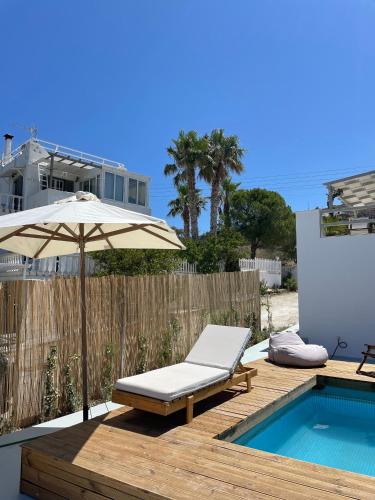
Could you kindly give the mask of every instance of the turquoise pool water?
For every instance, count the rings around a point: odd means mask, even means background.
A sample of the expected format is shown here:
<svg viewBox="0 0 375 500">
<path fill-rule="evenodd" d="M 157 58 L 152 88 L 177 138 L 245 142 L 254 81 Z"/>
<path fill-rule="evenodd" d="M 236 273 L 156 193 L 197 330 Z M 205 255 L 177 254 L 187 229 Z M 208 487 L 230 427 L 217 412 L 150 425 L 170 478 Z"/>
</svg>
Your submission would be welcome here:
<svg viewBox="0 0 375 500">
<path fill-rule="evenodd" d="M 327 385 L 322 388 L 310 390 L 244 434 L 234 442 L 241 445 L 297 459 L 368 475 L 375 476 L 375 391 L 361 390 Z"/>
</svg>

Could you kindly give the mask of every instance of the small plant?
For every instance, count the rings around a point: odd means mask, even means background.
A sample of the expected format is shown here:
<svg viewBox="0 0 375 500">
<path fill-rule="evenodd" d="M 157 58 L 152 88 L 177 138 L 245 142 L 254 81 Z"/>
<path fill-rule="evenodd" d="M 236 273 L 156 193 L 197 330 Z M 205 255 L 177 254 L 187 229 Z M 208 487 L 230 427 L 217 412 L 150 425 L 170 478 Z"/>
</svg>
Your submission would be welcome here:
<svg viewBox="0 0 375 500">
<path fill-rule="evenodd" d="M 240 322 L 240 316 L 238 310 L 231 306 L 231 308 L 227 310 L 221 311 L 216 312 L 211 314 L 211 323 L 219 325 L 230 326 L 238 326 Z"/>
<path fill-rule="evenodd" d="M 103 372 L 102 395 L 104 401 L 108 401 L 110 399 L 113 385 L 114 367 L 114 350 L 112 344 L 108 344 L 105 348 L 105 362 Z"/>
<path fill-rule="evenodd" d="M 244 326 L 251 329 L 252 332 L 255 332 L 258 328 L 258 319 L 256 313 L 252 311 L 251 311 L 244 315 Z"/>
<path fill-rule="evenodd" d="M 250 344 L 250 346 L 252 346 L 257 344 L 265 340 L 270 337 L 270 332 L 265 331 L 261 331 L 257 330 L 259 331 L 254 331 L 251 337 Z"/>
<path fill-rule="evenodd" d="M 136 374 L 140 374 L 145 372 L 146 370 L 147 354 L 147 342 L 145 337 L 141 335 L 138 338 L 138 363 L 136 369 Z"/>
<path fill-rule="evenodd" d="M 0 352 L 0 377 L 2 377 L 6 375 L 8 369 L 9 361 L 5 354 Z"/>
<path fill-rule="evenodd" d="M 263 281 L 260 281 L 260 294 L 261 296 L 265 296 L 268 292 L 268 286 L 265 280 L 261 280 Z"/>
<path fill-rule="evenodd" d="M 15 426 L 12 424 L 11 420 L 4 417 L 0 416 L 0 436 L 10 433 L 16 430 Z"/>
<path fill-rule="evenodd" d="M 266 332 L 271 333 L 274 329 L 272 318 L 272 307 L 270 299 L 270 293 L 267 293 L 262 301 L 261 305 L 264 306 L 267 312 L 267 327 L 265 330 Z"/>
<path fill-rule="evenodd" d="M 169 323 L 169 327 L 164 334 L 162 342 L 162 346 L 160 356 L 160 362 L 161 366 L 166 366 L 172 363 L 173 355 L 173 347 L 177 340 L 181 331 L 181 327 L 177 319 L 173 318 Z"/>
<path fill-rule="evenodd" d="M 297 281 L 291 274 L 292 273 L 288 273 L 283 282 L 283 287 L 287 289 L 289 291 L 296 291 L 298 290 L 298 286 Z"/>
<path fill-rule="evenodd" d="M 66 406 L 66 412 L 71 413 L 77 411 L 80 405 L 80 401 L 77 392 L 76 384 L 74 382 L 72 371 L 72 366 L 79 358 L 78 354 L 73 354 L 75 355 L 70 356 L 68 363 L 65 364 L 63 368 L 64 380 L 64 387 Z"/>
<path fill-rule="evenodd" d="M 57 412 L 57 403 L 59 395 L 57 388 L 56 379 L 57 355 L 57 347 L 53 345 L 50 349 L 50 352 L 47 358 L 47 363 L 45 377 L 45 388 L 43 400 L 43 419 L 47 419 L 51 418 L 55 416 Z"/>
</svg>

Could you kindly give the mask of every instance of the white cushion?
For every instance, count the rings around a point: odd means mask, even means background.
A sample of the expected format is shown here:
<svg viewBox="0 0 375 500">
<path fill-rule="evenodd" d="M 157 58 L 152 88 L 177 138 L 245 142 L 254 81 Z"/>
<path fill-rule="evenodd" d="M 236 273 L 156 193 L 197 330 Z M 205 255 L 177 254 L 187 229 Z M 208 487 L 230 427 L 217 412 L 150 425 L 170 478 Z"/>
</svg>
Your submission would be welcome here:
<svg viewBox="0 0 375 500">
<path fill-rule="evenodd" d="M 183 362 L 178 364 L 154 370 L 141 374 L 117 380 L 115 387 L 116 389 L 146 396 L 164 401 L 170 401 L 225 379 L 230 377 L 228 370 L 226 370 L 187 363 Z"/>
<path fill-rule="evenodd" d="M 232 374 L 242 356 L 251 335 L 250 329 L 244 328 L 216 325 L 207 325 L 186 358 L 184 362 L 228 370 Z"/>
</svg>

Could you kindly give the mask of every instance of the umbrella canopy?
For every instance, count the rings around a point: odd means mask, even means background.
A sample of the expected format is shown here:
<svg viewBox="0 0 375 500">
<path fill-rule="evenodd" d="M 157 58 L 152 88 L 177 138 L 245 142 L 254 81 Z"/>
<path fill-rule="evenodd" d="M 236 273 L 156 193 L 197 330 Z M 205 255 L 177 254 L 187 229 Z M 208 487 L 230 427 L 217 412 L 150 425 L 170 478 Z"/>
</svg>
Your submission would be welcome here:
<svg viewBox="0 0 375 500">
<path fill-rule="evenodd" d="M 89 193 L 78 192 L 74 196 L 53 204 L 6 215 L 0 217 L 0 248 L 4 249 L 30 257 L 39 258 L 76 253 L 80 251 L 79 241 L 83 236 L 85 243 L 85 252 L 115 248 L 185 249 L 174 232 L 163 220 L 127 210 L 100 202 L 95 196 Z M 84 235 L 81 234 L 80 224 L 84 224 Z"/>
<path fill-rule="evenodd" d="M 78 192 L 73 196 L 49 205 L 7 215 L 0 216 L 0 248 L 34 258 L 39 258 L 76 253 L 80 252 L 81 308 L 82 363 L 83 419 L 88 420 L 87 341 L 86 322 L 85 261 L 84 252 L 119 248 L 146 249 L 184 249 L 175 232 L 162 220 L 103 203 L 90 193 Z"/>
</svg>

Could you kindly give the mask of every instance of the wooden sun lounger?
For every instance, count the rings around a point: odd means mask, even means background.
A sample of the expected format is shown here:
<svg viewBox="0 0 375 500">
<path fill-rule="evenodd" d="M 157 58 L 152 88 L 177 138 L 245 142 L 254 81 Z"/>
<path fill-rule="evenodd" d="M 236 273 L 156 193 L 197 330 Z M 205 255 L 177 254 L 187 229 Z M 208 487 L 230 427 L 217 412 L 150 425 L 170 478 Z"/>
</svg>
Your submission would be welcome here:
<svg viewBox="0 0 375 500">
<path fill-rule="evenodd" d="M 167 416 L 179 410 L 186 408 L 186 422 L 189 423 L 193 420 L 193 414 L 194 404 L 241 383 L 246 381 L 246 392 L 251 392 L 251 379 L 257 375 L 257 369 L 244 366 L 239 362 L 236 370 L 229 378 L 198 390 L 194 392 L 171 401 L 165 401 L 116 389 L 112 390 L 112 401 L 116 403 L 126 405 L 138 409 L 165 416 Z"/>
</svg>

